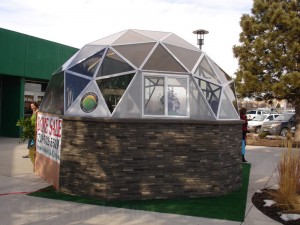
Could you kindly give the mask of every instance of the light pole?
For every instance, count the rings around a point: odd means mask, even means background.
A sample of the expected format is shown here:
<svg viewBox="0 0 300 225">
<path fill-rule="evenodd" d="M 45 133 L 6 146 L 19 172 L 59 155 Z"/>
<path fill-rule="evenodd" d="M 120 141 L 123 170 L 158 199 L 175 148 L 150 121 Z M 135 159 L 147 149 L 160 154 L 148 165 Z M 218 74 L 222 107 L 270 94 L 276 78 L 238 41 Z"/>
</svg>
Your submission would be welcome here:
<svg viewBox="0 0 300 225">
<path fill-rule="evenodd" d="M 197 35 L 197 43 L 199 46 L 200 51 L 202 49 L 202 45 L 204 45 L 204 35 L 209 33 L 209 32 L 203 29 L 199 29 L 192 32 Z"/>
</svg>

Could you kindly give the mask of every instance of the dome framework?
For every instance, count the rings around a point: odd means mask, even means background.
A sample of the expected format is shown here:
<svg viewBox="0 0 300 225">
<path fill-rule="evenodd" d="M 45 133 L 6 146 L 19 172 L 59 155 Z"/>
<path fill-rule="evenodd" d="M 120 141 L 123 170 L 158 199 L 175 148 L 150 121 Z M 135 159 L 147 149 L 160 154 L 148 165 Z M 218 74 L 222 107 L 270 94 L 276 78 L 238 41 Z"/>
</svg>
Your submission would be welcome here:
<svg viewBox="0 0 300 225">
<path fill-rule="evenodd" d="M 170 118 L 204 120 L 239 120 L 234 83 L 233 79 L 229 76 L 206 54 L 173 33 L 165 32 L 138 30 L 126 30 L 85 45 L 52 75 L 40 108 L 41 112 L 69 116 L 93 117 L 132 118 Z"/>
</svg>

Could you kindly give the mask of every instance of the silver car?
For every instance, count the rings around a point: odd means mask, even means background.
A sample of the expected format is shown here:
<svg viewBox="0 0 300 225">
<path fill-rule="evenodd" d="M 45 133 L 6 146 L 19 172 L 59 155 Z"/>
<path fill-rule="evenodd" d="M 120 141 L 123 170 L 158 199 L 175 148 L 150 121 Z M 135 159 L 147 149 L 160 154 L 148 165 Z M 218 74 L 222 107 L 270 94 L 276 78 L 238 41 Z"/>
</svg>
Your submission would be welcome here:
<svg viewBox="0 0 300 225">
<path fill-rule="evenodd" d="M 281 115 L 277 117 L 272 121 L 268 121 L 263 123 L 262 126 L 261 131 L 266 133 L 268 134 L 275 135 L 286 136 L 287 132 L 294 126 L 296 125 L 296 119 L 295 114 L 281 114 Z"/>
<path fill-rule="evenodd" d="M 268 115 L 257 115 L 253 120 L 249 121 L 248 122 L 248 131 L 256 133 L 260 133 L 261 131 L 261 127 L 263 123 L 264 122 L 269 121 L 273 121 L 276 117 L 280 115 L 281 114 L 270 114 Z"/>
</svg>

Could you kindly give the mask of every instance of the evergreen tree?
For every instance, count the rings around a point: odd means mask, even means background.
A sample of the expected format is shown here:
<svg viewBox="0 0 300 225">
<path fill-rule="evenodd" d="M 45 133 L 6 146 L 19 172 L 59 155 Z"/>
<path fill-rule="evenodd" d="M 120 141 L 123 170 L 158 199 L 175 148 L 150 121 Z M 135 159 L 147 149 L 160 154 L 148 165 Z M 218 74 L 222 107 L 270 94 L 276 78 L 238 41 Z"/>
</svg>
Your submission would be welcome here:
<svg viewBox="0 0 300 225">
<path fill-rule="evenodd" d="M 249 97 L 258 100 L 285 99 L 295 105 L 296 115 L 298 126 L 297 131 L 299 135 L 300 123 L 300 29 L 300 0 L 254 0 L 251 15 L 247 14 L 242 15 L 240 23 L 242 30 L 239 40 L 241 44 L 233 47 L 234 56 L 239 60 L 239 68 L 236 73 L 236 84 L 239 97 Z"/>
</svg>

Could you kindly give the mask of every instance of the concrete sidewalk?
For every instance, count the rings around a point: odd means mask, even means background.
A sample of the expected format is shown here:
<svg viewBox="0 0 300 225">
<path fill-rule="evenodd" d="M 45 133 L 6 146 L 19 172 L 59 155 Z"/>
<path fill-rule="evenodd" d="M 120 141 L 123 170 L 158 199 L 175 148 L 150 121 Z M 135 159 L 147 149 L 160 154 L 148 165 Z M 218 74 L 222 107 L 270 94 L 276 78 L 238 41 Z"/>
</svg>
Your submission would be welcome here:
<svg viewBox="0 0 300 225">
<path fill-rule="evenodd" d="M 58 225 L 75 224 L 88 225 L 93 224 L 102 225 L 148 225 L 152 224 L 159 225 L 179 225 L 183 224 L 188 225 L 236 225 L 240 224 L 247 225 L 270 225 L 281 224 L 264 215 L 253 206 L 251 199 L 255 191 L 266 187 L 270 187 L 277 183 L 275 170 L 283 148 L 258 147 L 256 146 L 247 146 L 246 158 L 251 164 L 251 168 L 245 221 L 242 223 L 230 221 L 210 219 L 198 217 L 184 216 L 135 210 L 124 209 L 83 204 L 27 196 L 25 193 L 34 191 L 50 185 L 33 173 L 33 167 L 29 158 L 25 159 L 21 157 L 27 153 L 27 144 L 19 144 L 19 139 L 0 137 L 0 223 L 7 225 L 17 225 L 30 224 L 47 225 L 53 224 Z"/>
</svg>

